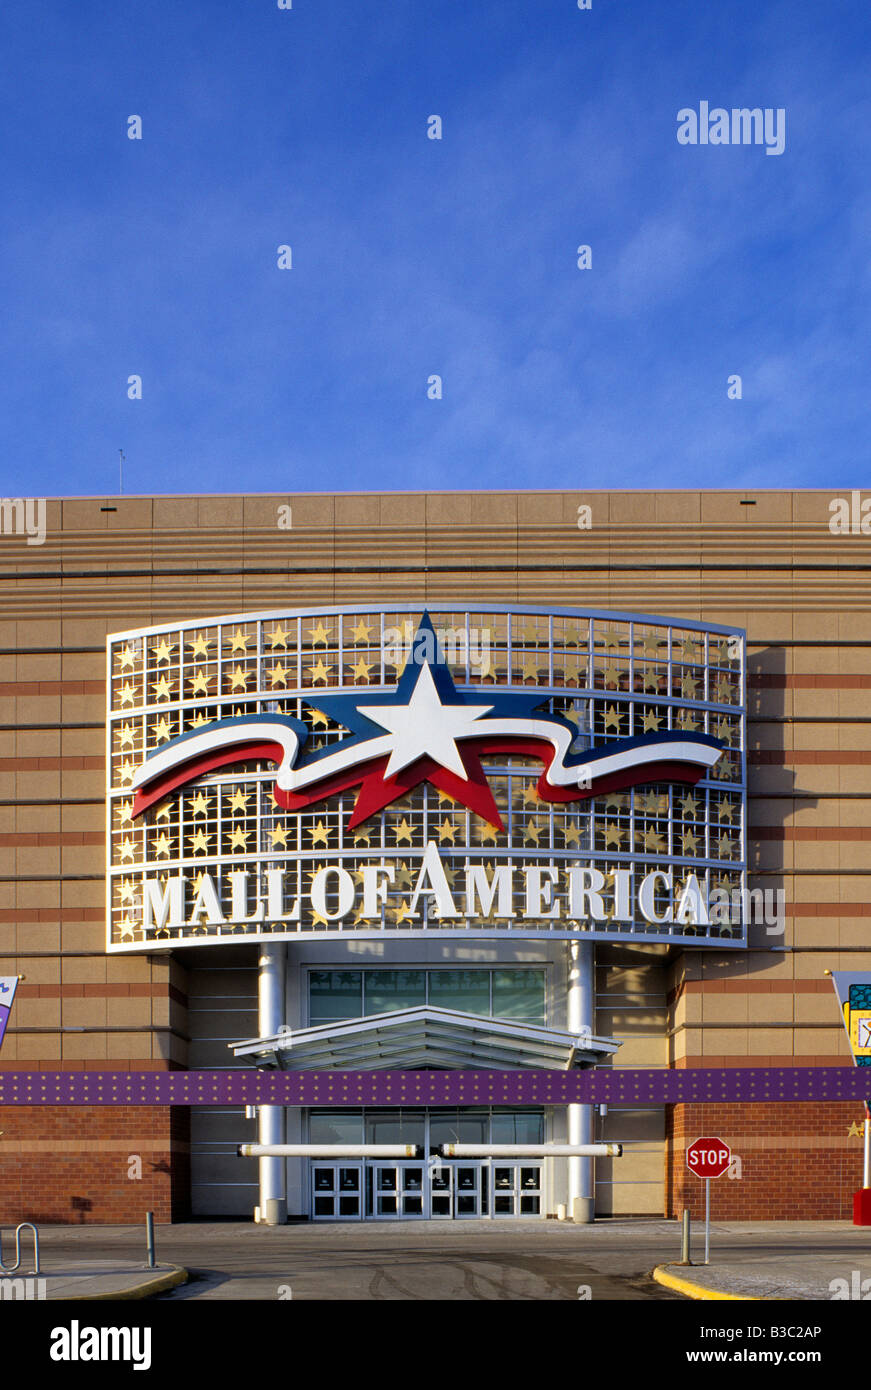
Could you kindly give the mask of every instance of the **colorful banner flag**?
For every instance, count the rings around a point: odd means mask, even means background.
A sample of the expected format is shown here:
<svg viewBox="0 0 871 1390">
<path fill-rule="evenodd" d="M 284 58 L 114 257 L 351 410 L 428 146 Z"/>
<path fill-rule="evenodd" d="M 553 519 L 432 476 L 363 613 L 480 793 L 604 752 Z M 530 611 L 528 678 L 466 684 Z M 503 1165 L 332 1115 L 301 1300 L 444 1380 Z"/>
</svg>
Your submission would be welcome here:
<svg viewBox="0 0 871 1390">
<path fill-rule="evenodd" d="M 871 973 L 845 972 L 832 972 L 831 976 L 856 1066 L 871 1066 Z"/>
<path fill-rule="evenodd" d="M 18 975 L 12 976 L 0 976 L 0 1047 L 4 1038 L 8 1020 L 18 983 Z"/>
</svg>

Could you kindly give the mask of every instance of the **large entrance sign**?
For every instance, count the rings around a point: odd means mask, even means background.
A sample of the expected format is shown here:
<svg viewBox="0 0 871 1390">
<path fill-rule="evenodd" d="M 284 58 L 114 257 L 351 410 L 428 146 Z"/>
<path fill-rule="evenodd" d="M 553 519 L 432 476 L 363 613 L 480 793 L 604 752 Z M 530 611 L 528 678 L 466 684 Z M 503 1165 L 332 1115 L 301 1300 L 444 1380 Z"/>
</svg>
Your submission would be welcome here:
<svg viewBox="0 0 871 1390">
<path fill-rule="evenodd" d="M 464 611 L 393 606 L 236 615 L 117 634 L 108 639 L 108 950 L 137 951 L 240 940 L 406 936 L 425 932 L 626 940 L 745 946 L 745 730 L 743 633 L 707 625 L 595 611 L 481 607 Z"/>
</svg>

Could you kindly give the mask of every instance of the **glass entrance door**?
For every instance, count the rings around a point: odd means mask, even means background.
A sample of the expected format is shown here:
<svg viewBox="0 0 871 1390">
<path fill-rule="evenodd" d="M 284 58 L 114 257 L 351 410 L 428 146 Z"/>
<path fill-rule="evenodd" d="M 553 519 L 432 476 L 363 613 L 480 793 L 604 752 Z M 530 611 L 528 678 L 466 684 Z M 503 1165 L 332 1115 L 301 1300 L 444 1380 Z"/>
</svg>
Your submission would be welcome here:
<svg viewBox="0 0 871 1390">
<path fill-rule="evenodd" d="M 542 1165 L 538 1163 L 508 1162 L 497 1160 L 490 1160 L 491 1171 L 493 1214 L 495 1218 L 504 1217 L 541 1216 L 541 1204 Z"/>
<path fill-rule="evenodd" d="M 486 1166 L 483 1160 L 466 1160 L 456 1162 L 454 1166 L 454 1217 L 460 1219 L 479 1218 L 486 1214 L 487 1200 Z"/>
<path fill-rule="evenodd" d="M 367 1215 L 377 1219 L 422 1218 L 426 1216 L 425 1166 L 422 1162 L 414 1163 L 374 1162 L 369 1165 L 367 1176 Z"/>
<path fill-rule="evenodd" d="M 311 1163 L 312 1217 L 317 1220 L 362 1220 L 364 1215 L 363 1206 L 363 1162 L 339 1164 L 316 1162 Z"/>
</svg>

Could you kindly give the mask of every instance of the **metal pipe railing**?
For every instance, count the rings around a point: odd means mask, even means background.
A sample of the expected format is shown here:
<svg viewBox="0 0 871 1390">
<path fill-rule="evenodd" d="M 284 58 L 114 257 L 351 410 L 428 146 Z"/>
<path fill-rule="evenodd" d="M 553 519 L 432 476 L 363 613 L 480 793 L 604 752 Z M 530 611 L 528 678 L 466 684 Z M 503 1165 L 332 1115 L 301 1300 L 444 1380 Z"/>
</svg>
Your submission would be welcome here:
<svg viewBox="0 0 871 1390">
<path fill-rule="evenodd" d="M 503 1158 L 524 1157 L 536 1158 L 559 1157 L 621 1157 L 623 1152 L 622 1145 L 614 1143 L 582 1144 L 501 1144 L 497 1143 L 483 1144 L 448 1143 L 440 1146 L 443 1157 L 470 1158 Z"/>
<path fill-rule="evenodd" d="M 21 1232 L 25 1229 L 30 1229 L 33 1235 L 34 1255 L 34 1274 L 41 1274 L 39 1259 L 39 1240 L 37 1228 L 31 1222 L 23 1222 L 18 1225 L 15 1232 L 16 1248 L 16 1263 L 11 1267 L 7 1267 L 2 1261 L 2 1232 L 0 1232 L 0 1271 L 4 1275 L 10 1275 L 17 1271 L 21 1263 Z"/>
<path fill-rule="evenodd" d="M 409 1144 L 270 1144 L 246 1143 L 237 1147 L 237 1157 L 301 1157 L 318 1159 L 369 1158 L 414 1158 L 419 1156 L 418 1145 Z"/>
</svg>

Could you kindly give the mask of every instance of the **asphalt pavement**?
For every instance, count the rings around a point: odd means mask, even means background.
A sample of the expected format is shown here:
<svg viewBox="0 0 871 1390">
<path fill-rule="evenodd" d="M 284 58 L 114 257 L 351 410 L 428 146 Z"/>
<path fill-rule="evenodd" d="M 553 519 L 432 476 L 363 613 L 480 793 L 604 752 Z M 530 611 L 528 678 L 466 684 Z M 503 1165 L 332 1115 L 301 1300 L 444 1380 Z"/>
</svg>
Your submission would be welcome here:
<svg viewBox="0 0 871 1390">
<path fill-rule="evenodd" d="M 701 1228 L 694 1228 L 691 1268 L 678 1266 L 680 1233 L 677 1221 L 606 1219 L 587 1227 L 553 1221 L 508 1222 L 300 1223 L 267 1229 L 248 1222 L 204 1222 L 157 1226 L 157 1269 L 146 1268 L 144 1227 L 60 1226 L 40 1229 L 42 1296 L 53 1300 L 153 1297 L 161 1301 L 213 1300 L 416 1301 L 499 1300 L 673 1300 L 687 1297 L 766 1300 L 833 1300 L 871 1297 L 871 1230 L 842 1222 L 721 1223 L 711 1228 L 711 1264 L 704 1266 Z M 33 1279 L 29 1245 L 17 1277 Z"/>
</svg>

